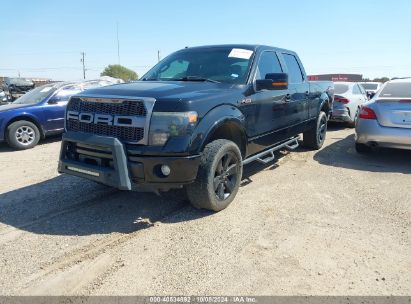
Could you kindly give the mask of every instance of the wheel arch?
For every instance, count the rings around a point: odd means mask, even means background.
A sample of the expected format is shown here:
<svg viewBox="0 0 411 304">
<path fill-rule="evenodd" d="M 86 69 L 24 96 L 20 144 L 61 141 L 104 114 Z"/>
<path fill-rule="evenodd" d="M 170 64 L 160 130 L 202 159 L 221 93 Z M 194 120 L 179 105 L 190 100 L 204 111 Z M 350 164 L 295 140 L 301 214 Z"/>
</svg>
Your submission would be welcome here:
<svg viewBox="0 0 411 304">
<path fill-rule="evenodd" d="M 225 139 L 233 141 L 239 148 L 243 157 L 245 157 L 247 150 L 247 138 L 244 123 L 245 125 L 245 118 L 239 109 L 231 105 L 223 105 L 213 109 L 204 116 L 197 129 L 197 133 L 193 137 L 194 139 L 192 149 L 199 152 L 203 151 L 206 145 L 212 141 L 218 139 Z"/>
<path fill-rule="evenodd" d="M 23 120 L 28 121 L 34 124 L 38 129 L 40 133 L 40 138 L 43 139 L 45 138 L 45 132 L 42 126 L 34 117 L 27 115 L 19 115 L 15 117 L 14 117 L 8 121 L 6 125 L 5 124 L 4 134 L 4 138 L 7 138 L 8 134 L 8 127 L 13 123 L 17 121 L 21 121 Z"/>
<path fill-rule="evenodd" d="M 245 158 L 246 154 L 247 140 L 245 133 L 241 125 L 240 126 L 236 120 L 228 119 L 223 121 L 211 130 L 208 135 L 206 140 L 204 141 L 202 149 L 209 143 L 215 140 L 220 139 L 224 139 L 229 140 L 235 143 L 239 147 L 241 154 L 242 158 Z"/>
</svg>

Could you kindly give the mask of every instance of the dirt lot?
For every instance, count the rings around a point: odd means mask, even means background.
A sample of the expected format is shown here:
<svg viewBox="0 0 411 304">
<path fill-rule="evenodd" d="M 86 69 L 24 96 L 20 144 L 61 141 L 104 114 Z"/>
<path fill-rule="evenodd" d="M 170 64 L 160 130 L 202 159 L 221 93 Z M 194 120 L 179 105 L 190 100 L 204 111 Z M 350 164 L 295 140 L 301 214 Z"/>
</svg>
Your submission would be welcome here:
<svg viewBox="0 0 411 304">
<path fill-rule="evenodd" d="M 56 171 L 59 145 L 58 137 L 27 151 L 15 152 L 0 144 L 0 293 L 10 295 L 52 294 L 113 295 L 237 295 L 411 295 L 411 152 L 386 150 L 370 156 L 357 155 L 353 147 L 353 130 L 335 126 L 328 133 L 327 145 L 320 151 L 307 151 L 303 149 L 290 153 L 278 153 L 279 160 L 270 166 L 250 165 L 246 167 L 246 176 L 236 200 L 227 210 L 216 214 L 192 208 L 175 192 L 159 197 L 155 195 L 123 192 L 70 176 L 59 176 Z"/>
</svg>

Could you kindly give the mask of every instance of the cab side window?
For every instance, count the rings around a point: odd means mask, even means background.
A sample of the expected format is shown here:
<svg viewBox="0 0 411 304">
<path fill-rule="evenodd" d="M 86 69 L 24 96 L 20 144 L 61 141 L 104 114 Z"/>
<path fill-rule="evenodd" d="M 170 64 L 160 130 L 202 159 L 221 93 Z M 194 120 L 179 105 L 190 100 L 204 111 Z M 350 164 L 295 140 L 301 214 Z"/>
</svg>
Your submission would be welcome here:
<svg viewBox="0 0 411 304">
<path fill-rule="evenodd" d="M 289 83 L 302 83 L 304 79 L 302 71 L 300 66 L 295 56 L 289 54 L 283 53 L 283 57 L 285 61 L 288 71 Z"/>
<path fill-rule="evenodd" d="M 257 67 L 255 80 L 265 79 L 266 74 L 275 73 L 281 73 L 283 72 L 278 58 L 275 52 L 266 51 L 261 54 Z"/>
</svg>

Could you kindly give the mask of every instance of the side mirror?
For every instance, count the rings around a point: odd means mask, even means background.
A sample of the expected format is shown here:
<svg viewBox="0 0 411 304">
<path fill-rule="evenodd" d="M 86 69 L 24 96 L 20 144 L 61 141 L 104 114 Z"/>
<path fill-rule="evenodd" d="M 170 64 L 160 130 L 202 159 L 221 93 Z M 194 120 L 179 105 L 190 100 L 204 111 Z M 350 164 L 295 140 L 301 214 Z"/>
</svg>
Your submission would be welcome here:
<svg viewBox="0 0 411 304">
<path fill-rule="evenodd" d="M 57 104 L 58 102 L 58 100 L 52 97 L 52 98 L 49 99 L 47 103 L 50 104 Z"/>
<path fill-rule="evenodd" d="M 284 90 L 288 89 L 288 74 L 286 73 L 268 73 L 270 74 L 266 74 L 265 79 L 257 80 L 256 81 L 256 89 L 257 91 L 264 90 Z"/>
</svg>

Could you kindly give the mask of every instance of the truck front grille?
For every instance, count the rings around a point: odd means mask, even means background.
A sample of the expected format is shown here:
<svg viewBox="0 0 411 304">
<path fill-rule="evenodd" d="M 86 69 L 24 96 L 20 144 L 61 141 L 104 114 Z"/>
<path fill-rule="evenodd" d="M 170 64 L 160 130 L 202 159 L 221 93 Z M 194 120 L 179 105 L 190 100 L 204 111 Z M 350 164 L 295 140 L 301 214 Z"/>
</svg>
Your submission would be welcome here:
<svg viewBox="0 0 411 304">
<path fill-rule="evenodd" d="M 147 117 L 147 110 L 144 101 L 136 100 L 125 100 L 120 103 L 113 103 L 83 100 L 78 97 L 72 97 L 67 106 L 67 111 L 75 111 L 81 113 L 116 115 L 132 116 Z M 66 120 L 66 130 L 68 131 L 81 132 L 104 136 L 114 137 L 123 142 L 132 143 L 138 143 L 144 139 L 145 132 L 144 128 L 103 124 L 88 123 L 70 119 L 71 120 Z"/>
<path fill-rule="evenodd" d="M 68 105 L 67 109 L 73 111 L 102 114 L 117 115 L 140 116 L 144 117 L 148 114 L 143 101 L 135 100 L 126 100 L 121 103 L 111 103 L 95 102 L 85 101 L 77 97 L 73 97 Z"/>
<path fill-rule="evenodd" d="M 89 133 L 102 136 L 108 136 L 117 138 L 121 141 L 128 142 L 138 142 L 143 139 L 144 135 L 144 128 L 123 127 L 106 125 L 102 124 L 94 124 L 79 122 L 80 121 L 67 120 L 66 123 L 66 127 L 68 131 L 80 132 Z"/>
</svg>

